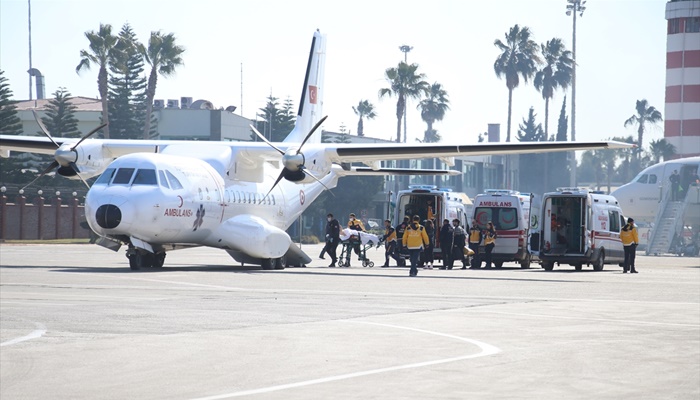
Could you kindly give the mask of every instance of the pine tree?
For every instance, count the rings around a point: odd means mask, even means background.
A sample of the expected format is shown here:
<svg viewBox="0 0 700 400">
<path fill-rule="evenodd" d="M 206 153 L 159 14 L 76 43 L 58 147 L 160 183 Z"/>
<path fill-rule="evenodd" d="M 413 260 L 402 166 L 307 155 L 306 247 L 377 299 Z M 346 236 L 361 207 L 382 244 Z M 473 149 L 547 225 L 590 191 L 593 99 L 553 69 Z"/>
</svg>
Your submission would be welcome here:
<svg viewBox="0 0 700 400">
<path fill-rule="evenodd" d="M 21 121 L 17 115 L 16 106 L 17 101 L 12 100 L 13 91 L 10 88 L 8 80 L 4 76 L 4 71 L 0 69 L 0 134 L 11 135 L 18 135 L 22 133 L 23 129 Z"/>
<path fill-rule="evenodd" d="M 130 139 L 141 138 L 146 114 L 146 90 L 147 80 L 144 74 L 144 59 L 139 49 L 144 46 L 137 40 L 135 33 L 127 22 L 119 33 L 119 46 L 124 58 L 110 65 L 111 74 L 109 80 L 109 108 L 110 134 L 113 139 Z"/>
<path fill-rule="evenodd" d="M 565 187 L 569 185 L 570 171 L 569 173 L 568 152 L 555 152 L 550 154 L 549 153 L 548 172 L 548 184 L 545 190 L 548 191 L 552 191 L 558 187 Z M 556 137 L 556 141 L 567 142 L 568 121 L 568 117 L 566 114 L 566 97 L 564 97 L 558 121 L 558 127 Z"/>
<path fill-rule="evenodd" d="M 64 87 L 61 87 L 53 93 L 54 98 L 50 100 L 46 108 L 45 116 L 41 118 L 49 133 L 54 137 L 80 137 L 80 132 L 78 129 L 78 121 L 75 116 L 76 106 L 70 102 L 70 98 L 71 94 Z"/>
<path fill-rule="evenodd" d="M 256 127 L 266 138 L 272 142 L 282 142 L 294 127 L 295 120 L 293 108 L 293 102 L 289 99 L 285 100 L 284 104 L 281 109 L 278 101 L 279 99 L 270 95 L 267 99 L 268 101 L 265 107 L 258 110 L 261 112 L 256 115 L 263 120 L 256 122 Z M 252 140 L 257 140 L 257 136 L 253 132 L 251 135 Z"/>
</svg>

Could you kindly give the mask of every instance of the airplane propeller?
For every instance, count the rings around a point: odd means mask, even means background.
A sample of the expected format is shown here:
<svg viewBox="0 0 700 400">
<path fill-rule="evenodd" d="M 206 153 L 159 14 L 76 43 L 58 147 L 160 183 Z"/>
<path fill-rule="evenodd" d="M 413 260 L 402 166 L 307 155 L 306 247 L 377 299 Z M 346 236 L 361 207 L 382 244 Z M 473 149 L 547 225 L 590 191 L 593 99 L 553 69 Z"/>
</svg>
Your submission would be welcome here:
<svg viewBox="0 0 700 400">
<path fill-rule="evenodd" d="M 280 174 L 269 191 L 260 201 L 264 201 L 280 181 L 284 178 L 293 181 L 299 181 L 303 179 L 305 175 L 310 177 L 319 183 L 327 190 L 329 190 L 321 181 L 312 174 L 306 170 L 305 163 L 305 158 L 301 149 L 307 141 L 327 118 L 327 116 L 325 116 L 315 124 L 296 150 L 292 152 L 285 152 L 277 147 L 269 141 L 251 124 L 250 127 L 259 138 L 282 155 L 282 160 L 283 168 Z"/>
<path fill-rule="evenodd" d="M 94 129 L 81 138 L 78 142 L 69 149 L 61 149 L 57 142 L 53 139 L 45 125 L 39 117 L 36 111 L 32 109 L 34 117 L 39 126 L 42 133 L 55 145 L 57 149 L 54 156 L 54 161 L 46 168 L 33 180 L 21 189 L 24 189 L 30 186 L 39 179 L 57 167 L 59 171 L 64 171 L 64 175 L 68 176 L 75 175 L 85 184 L 88 189 L 91 187 L 88 184 L 82 177 L 78 168 L 75 164 L 77 156 L 76 148 L 85 140 L 106 126 L 108 124 L 103 124 Z"/>
</svg>

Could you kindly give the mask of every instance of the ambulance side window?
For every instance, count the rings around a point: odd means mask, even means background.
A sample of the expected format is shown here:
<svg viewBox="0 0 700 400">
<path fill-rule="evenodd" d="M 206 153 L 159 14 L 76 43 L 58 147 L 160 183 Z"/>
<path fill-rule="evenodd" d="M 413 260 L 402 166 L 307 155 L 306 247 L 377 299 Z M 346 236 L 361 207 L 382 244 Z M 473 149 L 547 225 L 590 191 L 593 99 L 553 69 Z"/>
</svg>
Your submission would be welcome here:
<svg viewBox="0 0 700 400">
<path fill-rule="evenodd" d="M 646 174 L 644 174 L 636 181 L 639 183 L 647 183 L 648 181 L 648 177 L 650 177 Z"/>
<path fill-rule="evenodd" d="M 608 211 L 609 215 L 610 226 L 609 229 L 610 232 L 619 232 L 620 230 L 620 216 L 618 212 L 616 211 Z"/>
<path fill-rule="evenodd" d="M 657 183 L 657 175 L 652 174 L 650 175 L 649 176 L 649 184 L 653 184 Z"/>
</svg>

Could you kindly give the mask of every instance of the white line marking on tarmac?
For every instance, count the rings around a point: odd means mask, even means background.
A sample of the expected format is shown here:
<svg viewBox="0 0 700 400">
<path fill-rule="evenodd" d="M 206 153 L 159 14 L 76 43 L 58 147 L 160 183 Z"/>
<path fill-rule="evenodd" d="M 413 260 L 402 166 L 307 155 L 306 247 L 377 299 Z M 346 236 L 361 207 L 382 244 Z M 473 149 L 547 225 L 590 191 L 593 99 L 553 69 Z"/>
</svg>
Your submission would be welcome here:
<svg viewBox="0 0 700 400">
<path fill-rule="evenodd" d="M 510 315 L 528 317 L 544 318 L 567 319 L 583 320 L 603 322 L 626 323 L 634 324 L 651 325 L 678 326 L 696 328 L 700 328 L 700 325 L 696 324 L 671 323 L 663 322 L 631 320 L 619 319 L 595 318 L 586 317 L 568 316 L 547 315 L 520 313 L 516 313 L 493 311 L 471 308 L 469 311 L 486 313 L 491 314 L 495 314 Z"/>
<path fill-rule="evenodd" d="M 33 331 L 29 334 L 25 336 L 17 338 L 4 342 L 0 343 L 0 347 L 7 346 L 22 342 L 28 340 L 38 338 L 42 336 L 46 333 L 46 329 L 44 325 L 40 323 L 35 323 L 38 329 Z"/>
<path fill-rule="evenodd" d="M 492 355 L 502 352 L 499 348 L 489 344 L 475 340 L 438 332 L 420 329 L 387 324 L 361 321 L 338 321 L 340 322 L 366 324 L 392 328 L 412 331 L 450 338 L 476 345 L 482 350 L 479 353 L 430 361 L 408 364 L 351 373 L 281 385 L 267 387 L 199 398 L 193 400 L 214 400 L 266 393 L 342 380 L 365 376 L 407 369 L 418 368 L 464 360 Z"/>
</svg>

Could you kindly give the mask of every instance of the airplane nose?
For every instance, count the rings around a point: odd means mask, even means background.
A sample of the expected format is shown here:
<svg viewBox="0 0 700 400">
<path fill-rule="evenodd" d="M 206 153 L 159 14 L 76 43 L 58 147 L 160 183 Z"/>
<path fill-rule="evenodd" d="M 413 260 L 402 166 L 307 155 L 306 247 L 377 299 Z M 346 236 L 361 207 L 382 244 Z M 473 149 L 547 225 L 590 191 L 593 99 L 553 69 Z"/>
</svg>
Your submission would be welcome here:
<svg viewBox="0 0 700 400">
<path fill-rule="evenodd" d="M 96 211 L 95 217 L 97 224 L 101 227 L 105 229 L 114 229 L 120 225 L 122 218 L 122 213 L 119 207 L 115 205 L 111 204 L 105 204 L 98 207 Z"/>
</svg>

